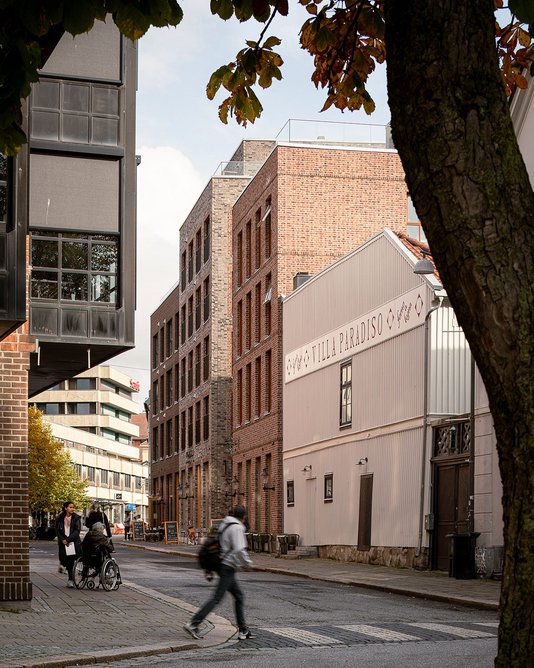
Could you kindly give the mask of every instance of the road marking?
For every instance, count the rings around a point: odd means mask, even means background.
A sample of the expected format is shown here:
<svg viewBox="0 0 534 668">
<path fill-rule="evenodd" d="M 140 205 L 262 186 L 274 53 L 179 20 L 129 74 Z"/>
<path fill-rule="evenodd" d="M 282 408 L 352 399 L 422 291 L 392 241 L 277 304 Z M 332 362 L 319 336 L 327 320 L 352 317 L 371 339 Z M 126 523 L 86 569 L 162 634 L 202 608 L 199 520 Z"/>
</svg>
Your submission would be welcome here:
<svg viewBox="0 0 534 668">
<path fill-rule="evenodd" d="M 287 627 L 283 628 L 267 628 L 261 629 L 271 633 L 308 645 L 321 645 L 344 644 L 340 640 L 316 633 L 292 627 Z"/>
<path fill-rule="evenodd" d="M 499 626 L 499 622 L 497 621 L 493 621 L 491 622 L 476 622 L 477 625 L 485 626 L 494 628 L 498 628 Z"/>
<path fill-rule="evenodd" d="M 419 622 L 421 623 L 410 623 L 409 626 L 416 628 L 422 628 L 439 632 L 441 632 L 467 639 L 470 638 L 474 638 L 495 637 L 495 634 L 482 631 L 461 628 L 444 624 Z"/>
<path fill-rule="evenodd" d="M 421 640 L 418 637 L 384 628 L 380 628 L 362 624 L 363 625 L 336 625 L 336 628 L 352 631 L 365 635 L 380 639 L 388 642 Z"/>
</svg>

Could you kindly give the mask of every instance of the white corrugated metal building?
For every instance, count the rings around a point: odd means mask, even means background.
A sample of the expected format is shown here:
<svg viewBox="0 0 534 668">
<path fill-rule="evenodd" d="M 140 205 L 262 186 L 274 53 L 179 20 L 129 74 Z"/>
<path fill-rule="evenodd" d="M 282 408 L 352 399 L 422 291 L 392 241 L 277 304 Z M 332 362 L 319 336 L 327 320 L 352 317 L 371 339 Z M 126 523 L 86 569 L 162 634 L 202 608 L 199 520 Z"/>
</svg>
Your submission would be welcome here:
<svg viewBox="0 0 534 668">
<path fill-rule="evenodd" d="M 285 506 L 284 531 L 299 534 L 302 545 L 317 546 L 320 556 L 382 564 L 449 569 L 450 563 L 450 533 L 477 533 L 476 572 L 490 574 L 498 569 L 502 543 L 501 496 L 494 436 L 484 389 L 477 373 L 472 369 L 469 348 L 436 275 L 417 275 L 413 273 L 419 246 L 386 230 L 313 278 L 283 300 L 284 397 L 283 430 Z M 475 422 L 475 453 L 471 452 L 471 426 Z M 459 548 L 453 568 L 463 567 Z M 458 548 L 475 545 L 471 539 L 457 544 Z M 475 387 L 471 394 L 471 378 L 474 371 Z"/>
</svg>

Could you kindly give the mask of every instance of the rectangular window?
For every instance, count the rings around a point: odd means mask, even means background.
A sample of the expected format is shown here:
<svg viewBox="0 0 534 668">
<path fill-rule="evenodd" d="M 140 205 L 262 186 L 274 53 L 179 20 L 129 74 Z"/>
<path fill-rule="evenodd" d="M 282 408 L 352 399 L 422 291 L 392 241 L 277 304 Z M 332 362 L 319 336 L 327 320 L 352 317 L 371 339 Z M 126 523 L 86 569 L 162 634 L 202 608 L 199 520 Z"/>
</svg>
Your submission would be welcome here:
<svg viewBox="0 0 534 668">
<path fill-rule="evenodd" d="M 236 274 L 237 286 L 241 286 L 243 279 L 243 273 L 242 275 L 243 267 L 243 241 L 242 232 L 239 232 L 237 236 L 237 242 L 236 265 Z"/>
<path fill-rule="evenodd" d="M 271 313 L 272 291 L 272 280 L 270 272 L 266 277 L 265 284 L 265 294 L 263 302 L 264 306 L 264 335 L 269 336 L 271 332 Z"/>
<path fill-rule="evenodd" d="M 31 298 L 49 301 L 78 301 L 114 305 L 118 303 L 118 279 L 119 241 L 117 236 L 100 234 L 76 234 L 34 230 L 31 234 L 31 256 L 32 272 L 30 280 Z"/>
<path fill-rule="evenodd" d="M 271 255 L 271 245 L 272 241 L 271 236 L 271 202 L 270 197 L 266 203 L 266 212 L 263 217 L 264 223 L 264 240 L 265 258 L 269 258 Z"/>
<path fill-rule="evenodd" d="M 203 381 L 207 381 L 209 377 L 210 371 L 210 340 L 208 335 L 203 342 Z"/>
<path fill-rule="evenodd" d="M 262 386 L 261 363 L 261 357 L 257 357 L 255 361 L 255 416 L 260 418 L 262 407 Z"/>
<path fill-rule="evenodd" d="M 180 280 L 181 286 L 181 292 L 185 291 L 186 283 L 186 266 L 187 264 L 186 251 L 183 251 L 181 257 L 181 276 Z"/>
<path fill-rule="evenodd" d="M 172 369 L 166 373 L 166 393 L 167 391 L 166 399 L 166 403 L 167 407 L 171 406 L 173 402 L 173 390 L 172 373 Z"/>
<path fill-rule="evenodd" d="M 204 280 L 203 299 L 203 319 L 206 323 L 210 315 L 210 278 L 208 277 Z"/>
<path fill-rule="evenodd" d="M 113 486 L 116 488 L 120 489 L 121 487 L 121 477 L 119 472 L 113 472 Z"/>
<path fill-rule="evenodd" d="M 333 502 L 333 473 L 329 473 L 324 475 L 324 502 Z"/>
<path fill-rule="evenodd" d="M 262 210 L 258 209 L 255 215 L 255 268 L 258 269 L 261 265 L 261 211 Z"/>
<path fill-rule="evenodd" d="M 237 316 L 236 339 L 236 354 L 238 357 L 242 355 L 243 350 L 242 346 L 243 336 L 243 303 L 241 299 L 237 305 Z"/>
<path fill-rule="evenodd" d="M 265 357 L 265 410 L 268 414 L 271 410 L 271 385 L 272 363 L 272 355 L 271 350 L 267 350 Z"/>
<path fill-rule="evenodd" d="M 199 286 L 195 292 L 195 330 L 199 329 L 201 325 L 202 305 L 201 289 Z"/>
<path fill-rule="evenodd" d="M 102 485 L 107 485 L 108 483 L 108 470 L 102 469 L 100 472 L 100 480 Z"/>
<path fill-rule="evenodd" d="M 288 506 L 293 506 L 295 502 L 294 489 L 294 481 L 289 479 L 286 483 L 286 501 Z"/>
<path fill-rule="evenodd" d="M 194 253 L 193 242 L 192 240 L 188 245 L 188 282 L 191 282 L 193 278 L 193 257 Z"/>
<path fill-rule="evenodd" d="M 246 225 L 245 232 L 245 277 L 248 278 L 251 276 L 251 256 L 252 252 L 251 229 L 251 221 L 248 221 Z"/>
<path fill-rule="evenodd" d="M 194 325 L 193 316 L 193 296 L 191 296 L 188 300 L 188 329 L 187 334 L 189 339 L 193 334 L 193 323 Z"/>
<path fill-rule="evenodd" d="M 255 343 L 259 343 L 261 339 L 261 315 L 262 311 L 261 288 L 261 282 L 258 282 L 255 287 L 255 320 L 254 339 Z"/>
<path fill-rule="evenodd" d="M 182 398 L 185 396 L 186 392 L 186 358 L 184 357 L 181 361 L 181 367 L 180 390 L 180 397 Z"/>
<path fill-rule="evenodd" d="M 199 386 L 201 382 L 201 344 L 198 344 L 195 348 L 195 387 Z"/>
<path fill-rule="evenodd" d="M 176 313 L 175 317 L 174 318 L 174 348 L 176 352 L 179 349 L 180 341 L 180 320 L 179 313 Z"/>
<path fill-rule="evenodd" d="M 186 339 L 186 308 L 185 304 L 181 307 L 180 330 L 181 344 L 183 345 L 185 343 Z"/>
<path fill-rule="evenodd" d="M 242 424 L 243 418 L 242 410 L 243 406 L 243 392 L 242 373 L 242 369 L 239 369 L 237 373 L 237 387 L 236 398 L 237 396 L 236 417 L 237 425 Z"/>
<path fill-rule="evenodd" d="M 340 368 L 340 427 L 350 426 L 352 423 L 352 361 L 349 361 L 342 364 Z"/>
<path fill-rule="evenodd" d="M 165 357 L 165 330 L 162 326 L 159 333 L 159 337 L 160 349 L 159 356 L 162 362 L 164 361 Z"/>
<path fill-rule="evenodd" d="M 209 425 L 210 421 L 209 408 L 209 396 L 203 398 L 203 440 L 205 441 L 209 439 Z"/>
<path fill-rule="evenodd" d="M 195 271 L 197 274 L 200 270 L 202 262 L 202 231 L 203 230 L 199 229 L 196 234 L 195 262 Z"/>
<path fill-rule="evenodd" d="M 180 446 L 181 450 L 186 450 L 186 413 L 187 412 L 183 411 L 180 416 Z"/>
<path fill-rule="evenodd" d="M 245 332 L 245 349 L 249 351 L 251 347 L 252 331 L 252 293 L 248 292 L 246 295 Z"/>
<path fill-rule="evenodd" d="M 130 490 L 131 488 L 131 475 L 129 474 L 125 474 L 124 477 L 124 487 L 126 490 Z"/>
<path fill-rule="evenodd" d="M 152 368 L 155 369 L 159 364 L 159 348 L 158 335 L 157 333 L 153 336 L 152 343 L 153 343 L 152 348 L 152 355 L 153 361 Z"/>
<path fill-rule="evenodd" d="M 87 478 L 89 482 L 95 482 L 95 467 L 91 466 L 88 466 L 87 469 Z"/>
<path fill-rule="evenodd" d="M 251 405 L 252 401 L 251 392 L 251 365 L 250 363 L 246 365 L 245 374 L 245 420 L 246 422 L 250 421 L 251 417 Z"/>
<path fill-rule="evenodd" d="M 68 390 L 92 390 L 96 389 L 96 378 L 77 378 L 73 379 L 68 379 Z M 56 389 L 62 389 L 57 387 Z"/>
<path fill-rule="evenodd" d="M 201 440 L 201 402 L 199 401 L 195 403 L 195 444 L 199 444 Z"/>
<path fill-rule="evenodd" d="M 205 220 L 204 225 L 204 262 L 208 261 L 210 254 L 210 221 L 209 217 Z"/>
<path fill-rule="evenodd" d="M 159 453 L 159 443 L 158 439 L 159 435 L 157 426 L 152 431 L 152 460 L 155 461 L 158 459 Z"/>
<path fill-rule="evenodd" d="M 193 422 L 194 418 L 193 413 L 193 408 L 194 407 L 190 406 L 187 411 L 188 420 L 187 429 L 187 447 L 193 447 Z"/>
<path fill-rule="evenodd" d="M 187 386 L 187 391 L 190 392 L 193 390 L 193 350 L 188 353 L 188 360 L 187 381 L 188 379 Z"/>
<path fill-rule="evenodd" d="M 173 337 L 172 318 L 166 324 L 166 357 L 172 356 L 173 348 Z"/>
</svg>

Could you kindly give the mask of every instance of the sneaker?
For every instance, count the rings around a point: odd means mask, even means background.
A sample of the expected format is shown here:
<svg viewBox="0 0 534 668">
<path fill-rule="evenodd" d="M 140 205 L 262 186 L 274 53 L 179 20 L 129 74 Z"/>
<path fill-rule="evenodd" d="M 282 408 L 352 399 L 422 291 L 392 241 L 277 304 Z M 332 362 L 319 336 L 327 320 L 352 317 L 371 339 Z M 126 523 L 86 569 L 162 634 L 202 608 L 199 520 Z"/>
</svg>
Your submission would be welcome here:
<svg viewBox="0 0 534 668">
<path fill-rule="evenodd" d="M 244 630 L 240 630 L 238 634 L 238 640 L 254 639 L 255 637 L 250 630 L 251 629 L 246 629 Z"/>
<path fill-rule="evenodd" d="M 191 623 L 186 623 L 183 627 L 184 630 L 194 638 L 197 639 L 201 639 L 201 637 L 198 633 L 198 626 L 194 625 Z"/>
<path fill-rule="evenodd" d="M 58 573 L 62 574 L 66 573 L 66 568 L 64 566 L 60 565 L 58 568 Z"/>
<path fill-rule="evenodd" d="M 74 588 L 74 582 L 72 580 L 68 580 L 67 585 L 68 588 Z"/>
</svg>

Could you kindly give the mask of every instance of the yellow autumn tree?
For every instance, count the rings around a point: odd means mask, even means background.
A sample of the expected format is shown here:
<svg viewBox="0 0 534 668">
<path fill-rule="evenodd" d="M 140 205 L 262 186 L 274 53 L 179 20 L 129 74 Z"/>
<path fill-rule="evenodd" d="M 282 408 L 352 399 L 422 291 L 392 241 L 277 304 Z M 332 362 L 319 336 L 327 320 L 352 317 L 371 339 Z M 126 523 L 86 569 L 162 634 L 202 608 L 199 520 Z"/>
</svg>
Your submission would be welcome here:
<svg viewBox="0 0 534 668">
<path fill-rule="evenodd" d="M 29 408 L 28 442 L 29 448 L 29 504 L 31 512 L 55 512 L 61 509 L 63 503 L 67 500 L 73 501 L 76 507 L 81 509 L 89 504 L 90 500 L 87 495 L 87 483 L 79 478 L 69 452 L 64 448 L 62 443 L 53 436 L 51 426 L 44 421 L 41 412 L 34 406 Z"/>
</svg>

